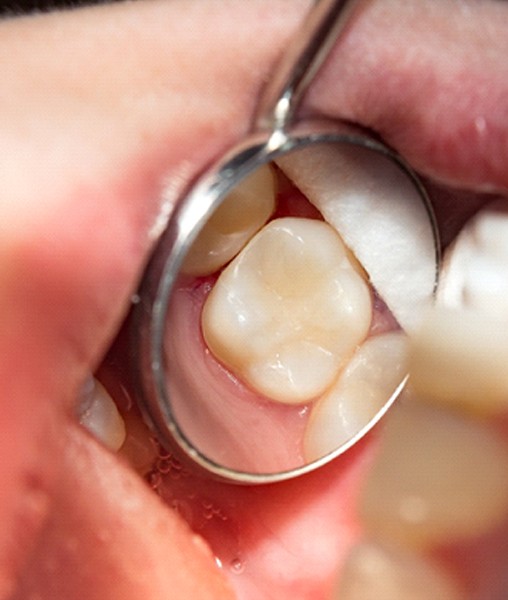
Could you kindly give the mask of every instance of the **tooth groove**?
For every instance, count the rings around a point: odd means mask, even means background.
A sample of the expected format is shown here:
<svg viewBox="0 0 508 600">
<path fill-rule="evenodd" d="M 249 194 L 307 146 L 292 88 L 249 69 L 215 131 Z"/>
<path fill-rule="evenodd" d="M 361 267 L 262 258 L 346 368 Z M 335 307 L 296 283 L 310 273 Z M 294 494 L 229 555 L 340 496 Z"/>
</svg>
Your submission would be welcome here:
<svg viewBox="0 0 508 600">
<path fill-rule="evenodd" d="M 334 380 L 339 370 L 368 332 L 372 316 L 372 304 L 368 287 L 348 258 L 347 250 L 335 231 L 324 222 L 309 219 L 286 218 L 274 220 L 264 227 L 222 273 L 205 303 L 202 318 L 202 330 L 208 347 L 216 357 L 257 391 L 280 402 L 297 403 L 307 401 L 322 393 Z"/>
</svg>

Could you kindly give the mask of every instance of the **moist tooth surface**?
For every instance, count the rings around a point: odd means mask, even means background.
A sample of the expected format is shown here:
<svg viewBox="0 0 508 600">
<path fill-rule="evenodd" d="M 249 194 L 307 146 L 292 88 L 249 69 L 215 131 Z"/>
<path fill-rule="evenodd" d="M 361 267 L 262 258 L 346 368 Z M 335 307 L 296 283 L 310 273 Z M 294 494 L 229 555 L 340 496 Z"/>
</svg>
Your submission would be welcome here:
<svg viewBox="0 0 508 600">
<path fill-rule="evenodd" d="M 232 370 L 235 375 L 261 394 L 283 403 L 300 403 L 316 398 L 333 383 L 341 369 L 367 335 L 372 317 L 372 301 L 369 287 L 349 258 L 349 253 L 337 232 L 328 224 L 315 220 L 288 217 L 272 221 L 262 229 L 220 275 L 205 304 L 202 316 L 202 330 L 207 345 L 217 359 Z"/>
<path fill-rule="evenodd" d="M 406 335 L 399 331 L 381 334 L 366 340 L 358 349 L 336 382 L 319 400 L 313 409 L 305 435 L 305 454 L 308 461 L 315 460 L 335 450 L 362 430 L 386 405 L 402 383 L 406 372 Z"/>
<path fill-rule="evenodd" d="M 267 221 L 274 210 L 277 190 L 276 179 L 273 168 L 268 165 L 263 165 L 233 188 L 207 222 L 193 244 L 183 264 L 183 271 L 190 275 L 202 276 L 213 273 L 229 262 L 242 248 L 248 241 Z"/>
</svg>

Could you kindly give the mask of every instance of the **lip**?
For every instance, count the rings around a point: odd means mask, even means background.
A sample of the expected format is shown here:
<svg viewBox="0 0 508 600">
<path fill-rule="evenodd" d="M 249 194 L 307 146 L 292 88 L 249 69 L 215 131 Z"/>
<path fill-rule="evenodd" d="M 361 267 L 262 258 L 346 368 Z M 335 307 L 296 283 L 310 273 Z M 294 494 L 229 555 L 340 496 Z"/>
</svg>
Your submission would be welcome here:
<svg viewBox="0 0 508 600">
<path fill-rule="evenodd" d="M 107 468 L 124 469 L 68 424 L 67 408 L 86 370 L 99 359 L 122 319 L 150 244 L 147 234 L 150 220 L 158 210 L 160 182 L 171 170 L 170 193 L 176 195 L 199 169 L 245 129 L 256 92 L 277 51 L 273 40 L 281 47 L 298 16 L 283 3 L 269 9 L 274 21 L 260 18 L 258 12 L 268 4 L 240 3 L 230 12 L 237 23 L 257 23 L 256 27 L 240 29 L 237 38 L 225 37 L 221 13 L 208 6 L 203 16 L 203 29 L 216 33 L 215 44 L 230 44 L 208 80 L 199 73 L 189 85 L 208 94 L 213 80 L 224 82 L 224 91 L 194 109 L 206 117 L 189 125 L 192 114 L 183 105 L 190 90 L 181 90 L 182 106 L 161 103 L 153 119 L 147 119 L 143 93 L 133 94 L 131 77 L 135 65 L 150 65 L 154 53 L 153 40 L 167 40 L 167 24 L 174 21 L 171 7 L 150 3 L 114 8 L 111 13 L 91 10 L 78 18 L 69 14 L 67 31 L 81 33 L 50 48 L 45 41 L 53 19 L 25 22 L 27 35 L 20 35 L 16 25 L 2 24 L 6 46 L 17 35 L 20 45 L 38 43 L 39 59 L 48 59 L 53 66 L 61 64 L 61 56 L 72 50 L 75 64 L 88 64 L 89 54 L 76 49 L 77 38 L 94 30 L 99 47 L 110 46 L 109 30 L 102 36 L 102 24 L 128 32 L 117 37 L 119 54 L 128 45 L 146 48 L 146 54 L 129 63 L 111 88 L 100 75 L 94 94 L 80 99 L 46 82 L 23 81 L 23 68 L 17 75 L 9 70 L 5 89 L 12 89 L 14 101 L 4 121 L 17 124 L 25 111 L 46 105 L 47 97 L 57 89 L 59 102 L 64 96 L 82 129 L 71 128 L 67 138 L 57 141 L 52 137 L 60 122 L 57 111 L 43 115 L 49 125 L 39 141 L 40 155 L 29 158 L 21 150 L 2 165 L 13 172 L 3 180 L 9 195 L 17 198 L 15 214 L 30 213 L 28 221 L 16 220 L 15 237 L 2 240 L 3 310 L 10 316 L 6 335 L 2 337 L 4 394 L 2 448 L 1 521 L 13 527 L 5 532 L 0 557 L 7 583 L 14 585 L 30 550 L 38 557 L 37 534 L 45 522 L 49 526 L 59 518 L 54 501 L 60 484 L 69 494 L 65 508 L 72 509 L 71 483 L 63 475 L 79 468 L 86 474 L 87 460 L 63 461 L 66 438 L 54 433 L 69 429 L 91 461 L 106 460 Z M 306 110 L 347 117 L 374 128 L 425 175 L 463 187 L 508 189 L 505 166 L 506 140 L 504 105 L 499 99 L 506 97 L 504 14 L 502 5 L 482 3 L 474 26 L 480 29 L 492 16 L 496 24 L 486 28 L 497 46 L 483 74 L 475 57 L 472 77 L 464 78 L 469 55 L 451 56 L 443 70 L 431 68 L 451 40 L 439 23 L 454 22 L 450 7 L 432 7 L 436 35 L 425 19 L 425 7 L 410 6 L 393 25 L 385 50 L 371 41 L 384 38 L 371 33 L 381 30 L 385 8 L 377 3 L 342 46 L 310 96 Z M 319 481 L 328 494 L 316 496 L 316 504 L 327 508 L 337 529 L 320 519 L 334 564 L 347 545 L 337 541 L 341 531 L 349 542 L 357 526 L 345 523 L 352 508 L 353 484 L 367 465 L 376 440 L 369 440 L 354 453 L 308 479 L 259 491 L 237 491 L 239 502 L 249 495 L 245 513 L 258 503 L 259 509 L 250 514 L 249 526 L 261 519 L 267 532 L 288 506 L 302 512 L 310 502 L 310 483 Z M 453 229 L 486 198 L 476 194 L 458 194 L 441 187 L 434 196 L 447 199 L 437 208 Z M 107 136 L 115 137 L 115 145 L 103 147 L 105 135 L 94 134 L 105 97 L 114 107 L 135 96 L 127 111 L 107 126 Z M 118 252 L 111 254 L 112 232 L 99 236 L 95 225 L 104 221 L 106 208 L 109 222 L 115 223 Z M 416 39 L 414 62 L 398 63 L 407 31 Z M 194 37 L 181 35 L 189 63 L 203 64 Z M 423 116 L 428 97 L 422 87 L 432 84 L 433 118 Z M 67 260 L 55 263 L 59 239 L 67 241 Z M 438 82 L 452 73 L 447 99 L 438 93 Z M 235 70 L 237 48 L 249 47 L 249 58 Z M 143 11 L 136 40 L 129 39 L 138 9 Z M 79 206 L 72 230 L 80 235 L 73 239 L 65 222 Z M 87 152 L 72 154 L 77 140 L 86 140 Z M 162 61 L 151 73 L 178 71 Z M 483 132 L 477 131 L 477 114 L 488 114 Z M 376 70 L 395 73 L 390 80 L 375 78 Z M 79 80 L 92 82 L 93 62 Z M 461 208 L 460 215 L 443 210 L 447 203 Z M 139 90 L 151 88 L 150 78 L 137 82 Z M 66 540 L 84 531 L 72 528 L 64 532 Z M 101 497 L 98 492 L 88 507 L 91 515 Z M 167 79 L 160 92 L 164 96 L 175 83 Z M 469 33 L 457 27 L 456 45 Z M 34 100 L 20 108 L 15 99 L 21 97 Z M 63 189 L 60 184 L 63 172 L 72 183 Z M 263 544 L 262 534 L 250 534 L 259 547 Z M 344 513 L 337 509 L 337 497 L 344 498 Z M 130 122 L 130 136 L 123 137 L 125 121 Z M 57 146 L 62 150 L 56 154 L 42 151 Z M 307 562 L 308 570 L 322 568 L 314 562 Z M 100 168 L 88 155 L 100 156 Z M 472 99 L 466 107 L 459 101 L 466 96 Z M 98 115 L 84 108 L 98 105 Z M 55 535 L 53 550 L 62 550 Z M 288 503 L 301 492 L 301 502 Z M 225 499 L 230 488 L 219 488 Z M 331 559 L 322 569 L 332 571 Z M 90 217 L 85 231 L 82 216 Z M 95 596 L 104 599 L 104 586 Z M 28 139 L 39 131 L 36 123 Z M 102 62 L 99 73 L 109 72 Z M 139 198 L 151 199 L 140 207 Z M 156 514 L 166 519 L 167 510 Z M 13 187 L 20 180 L 23 190 Z M 123 13 L 127 21 L 116 21 Z"/>
</svg>

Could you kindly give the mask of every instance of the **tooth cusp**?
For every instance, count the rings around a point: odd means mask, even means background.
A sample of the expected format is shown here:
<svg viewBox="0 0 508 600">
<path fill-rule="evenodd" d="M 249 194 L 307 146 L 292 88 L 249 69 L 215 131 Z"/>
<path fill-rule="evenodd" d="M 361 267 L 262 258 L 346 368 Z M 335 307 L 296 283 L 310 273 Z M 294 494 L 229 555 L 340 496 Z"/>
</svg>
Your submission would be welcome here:
<svg viewBox="0 0 508 600">
<path fill-rule="evenodd" d="M 401 331 L 381 334 L 366 340 L 358 349 L 335 383 L 319 400 L 313 408 L 305 436 L 305 456 L 308 461 L 316 460 L 335 450 L 359 433 L 389 405 L 402 385 L 407 371 L 406 358 L 406 337 Z"/>
<path fill-rule="evenodd" d="M 371 291 L 349 259 L 347 249 L 333 228 L 321 221 L 288 217 L 274 220 L 264 227 L 220 275 L 204 306 L 202 318 L 202 328 L 205 341 L 213 354 L 251 387 L 272 399 L 286 403 L 306 402 L 322 393 L 335 379 L 339 371 L 368 333 L 372 315 Z"/>
</svg>

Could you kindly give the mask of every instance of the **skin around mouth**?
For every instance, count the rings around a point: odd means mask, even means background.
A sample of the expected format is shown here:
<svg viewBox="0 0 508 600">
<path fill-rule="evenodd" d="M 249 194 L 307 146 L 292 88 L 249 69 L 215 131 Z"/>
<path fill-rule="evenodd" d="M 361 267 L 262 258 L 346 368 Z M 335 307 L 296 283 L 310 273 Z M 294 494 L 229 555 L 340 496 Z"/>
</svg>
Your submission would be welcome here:
<svg viewBox="0 0 508 600">
<path fill-rule="evenodd" d="M 3 531 L 0 548 L 1 597 L 81 598 L 85 588 L 89 598 L 167 597 L 169 588 L 175 597 L 227 598 L 229 585 L 239 598 L 322 598 L 330 591 L 335 573 L 362 529 L 354 511 L 360 488 L 378 447 L 375 433 L 340 460 L 298 481 L 260 488 L 234 488 L 192 474 L 175 459 L 158 455 L 165 477 L 149 479 L 170 506 L 163 505 L 124 461 L 112 456 L 74 424 L 71 407 L 81 382 L 104 354 L 122 320 L 152 240 L 148 234 L 159 210 L 160 182 L 165 175 L 170 182 L 166 198 L 169 203 L 207 161 L 246 130 L 256 92 L 301 15 L 303 7 L 293 2 L 232 3 L 227 18 L 215 2 L 196 5 L 151 2 L 102 8 L 61 16 L 2 23 L 2 46 L 17 49 L 17 61 L 1 65 L 8 94 L 3 107 L 7 148 L 1 167 L 5 196 L 16 200 L 2 205 L 5 233 L 2 237 L 2 378 L 4 389 L 0 508 Z M 425 175 L 440 183 L 431 189 L 442 231 L 451 239 L 471 213 L 486 201 L 485 188 L 506 192 L 505 141 L 506 57 L 503 4 L 445 2 L 429 6 L 394 2 L 373 2 L 343 41 L 307 100 L 306 110 L 348 117 L 378 131 Z M 478 596 L 506 554 L 505 532 L 494 532 L 484 541 L 442 550 L 440 560 Z M 102 381 L 124 410 L 131 401 L 125 391 L 126 372 L 112 352 Z M 213 550 L 206 552 L 185 524 L 185 519 Z M 214 39 L 198 42 L 193 31 L 209 31 Z M 168 40 L 167 26 L 181 21 L 181 30 Z M 218 60 L 208 46 L 224 49 Z M 206 59 L 210 70 L 193 69 Z M 183 69 L 190 80 L 178 84 Z M 222 561 L 222 572 L 214 563 L 214 554 Z M 452 42 L 461 53 L 446 52 Z M 61 56 L 73 56 L 68 69 Z M 450 184 L 474 191 L 454 191 Z M 91 40 L 98 57 L 89 54 Z M 59 43 L 48 46 L 47 35 Z"/>
</svg>

